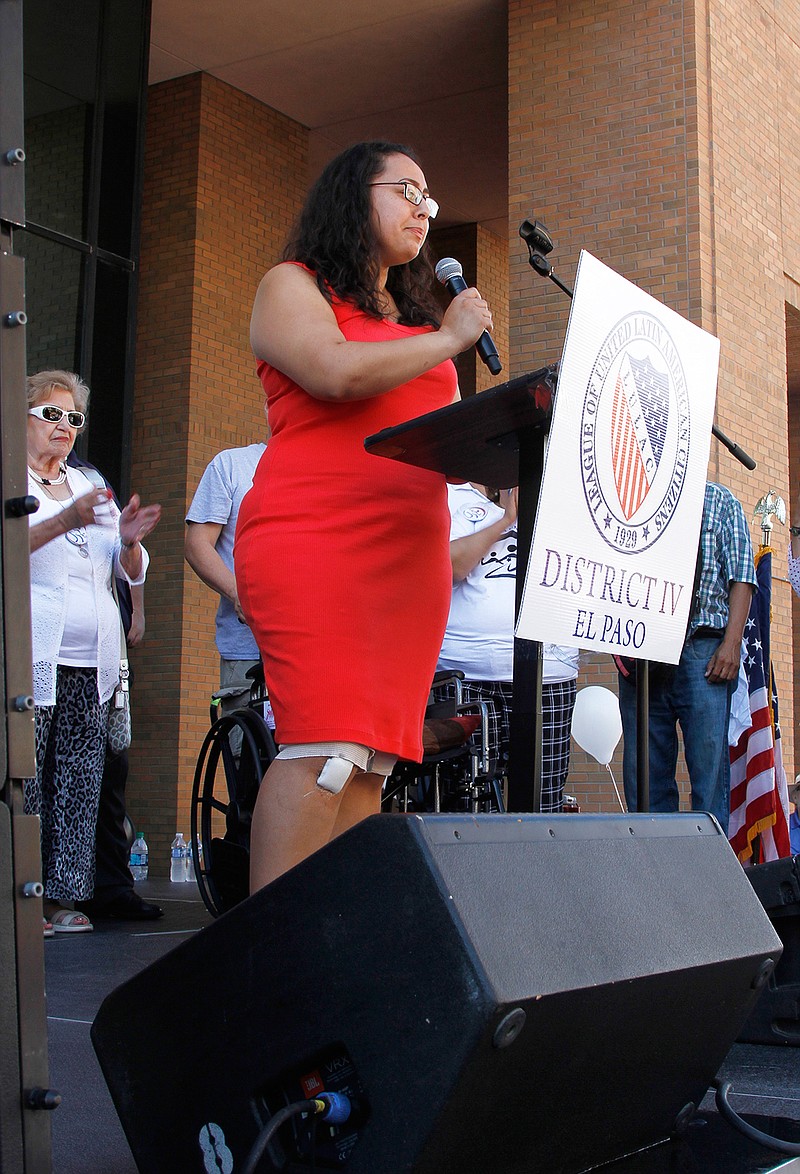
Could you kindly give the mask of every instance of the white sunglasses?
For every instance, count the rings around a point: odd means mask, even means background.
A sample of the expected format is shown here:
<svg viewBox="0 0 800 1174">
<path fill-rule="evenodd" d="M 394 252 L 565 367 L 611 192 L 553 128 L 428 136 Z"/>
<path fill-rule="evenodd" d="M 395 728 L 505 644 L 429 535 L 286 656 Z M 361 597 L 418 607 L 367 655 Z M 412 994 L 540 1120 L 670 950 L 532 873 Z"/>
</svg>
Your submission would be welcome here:
<svg viewBox="0 0 800 1174">
<path fill-rule="evenodd" d="M 59 422 L 66 416 L 69 426 L 76 430 L 81 430 L 84 426 L 86 418 L 85 414 L 76 410 L 66 410 L 57 405 L 47 404 L 28 409 L 28 413 L 46 422 L 55 424 Z"/>
</svg>

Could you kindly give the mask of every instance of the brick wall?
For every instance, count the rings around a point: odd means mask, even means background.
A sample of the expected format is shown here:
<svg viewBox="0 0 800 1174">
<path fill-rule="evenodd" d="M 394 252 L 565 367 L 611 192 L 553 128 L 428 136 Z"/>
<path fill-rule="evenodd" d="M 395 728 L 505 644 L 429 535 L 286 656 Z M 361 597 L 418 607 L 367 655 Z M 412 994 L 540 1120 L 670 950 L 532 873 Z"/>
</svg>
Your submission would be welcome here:
<svg viewBox="0 0 800 1174">
<path fill-rule="evenodd" d="M 478 224 L 476 236 L 477 270 L 477 286 L 491 307 L 493 320 L 492 334 L 503 368 L 499 376 L 493 376 L 483 362 L 478 359 L 477 390 L 481 391 L 509 379 L 509 338 L 508 249 L 507 242 Z"/>
<path fill-rule="evenodd" d="M 786 501 L 789 524 L 800 525 L 800 288 L 787 280 L 786 328 L 787 332 L 787 351 L 792 358 L 788 368 L 789 452 L 790 479 L 789 496 Z M 800 642 L 800 599 L 790 590 L 791 606 L 791 632 L 792 646 L 797 647 Z M 800 695 L 800 656 L 794 659 L 793 683 L 796 708 Z M 775 548 L 780 552 L 776 560 L 778 573 L 783 573 L 783 546 L 790 541 L 782 536 L 775 544 Z M 784 709 L 783 726 L 792 725 L 797 728 L 797 712 L 793 715 L 795 720 L 791 722 L 791 710 Z M 800 764 L 795 753 L 794 771 L 790 772 L 787 764 L 790 784 L 796 772 L 800 772 Z M 784 687 L 781 679 L 778 687 Z"/>
<path fill-rule="evenodd" d="M 528 216 L 544 220 L 557 243 L 551 259 L 559 276 L 571 284 L 582 247 L 722 340 L 717 423 L 758 459 L 758 473 L 749 475 L 713 441 L 708 475 L 731 486 L 750 516 L 757 497 L 774 487 L 788 500 L 789 432 L 800 435 L 794 396 L 787 407 L 786 288 L 798 289 L 797 149 L 800 102 L 796 90 L 800 33 L 796 8 L 762 6 L 752 0 L 661 5 L 652 0 L 509 0 L 509 242 L 500 241 L 478 225 L 433 231 L 434 252 L 456 256 L 492 303 L 504 373 L 493 380 L 471 352 L 460 361 L 463 389 L 478 389 L 554 360 L 560 355 L 569 307 L 565 296 L 531 270 L 516 228 Z M 214 598 L 185 566 L 182 556 L 183 513 L 202 470 L 214 451 L 263 435 L 260 394 L 247 341 L 247 322 L 258 277 L 275 259 L 306 186 L 306 130 L 220 82 L 196 74 L 151 88 L 148 126 L 134 443 L 133 485 L 165 505 L 164 521 L 150 543 L 154 560 L 148 588 L 148 643 L 134 655 L 136 728 L 129 806 L 154 839 L 154 866 L 160 863 L 176 827 L 188 829 L 187 793 L 217 671 L 213 637 Z M 774 650 L 785 716 L 792 708 L 791 610 L 780 536 L 776 564 Z M 604 768 L 576 752 L 569 786 L 585 809 L 615 809 L 616 801 Z M 608 657 L 586 657 L 580 683 L 615 684 Z M 784 719 L 788 770 L 792 771 L 792 722 Z M 620 752 L 612 764 L 621 784 Z"/>
<path fill-rule="evenodd" d="M 533 212 L 551 231 L 557 247 L 550 258 L 559 276 L 571 284 L 582 247 L 685 316 L 719 336 L 722 350 L 716 423 L 757 458 L 758 472 L 750 474 L 713 441 L 708 476 L 732 487 L 750 517 L 756 500 L 772 486 L 788 499 L 788 451 L 783 269 L 797 279 L 797 233 L 784 240 L 782 223 L 796 224 L 796 187 L 798 102 L 796 94 L 798 22 L 796 9 L 766 7 L 752 1 L 662 5 L 652 0 L 571 0 L 509 0 L 509 152 L 511 356 L 515 374 L 559 356 L 569 307 L 551 283 L 534 276 L 515 236 L 519 222 Z M 789 599 L 781 538 L 775 585 L 774 654 L 786 712 L 792 707 L 792 660 Z M 569 788 L 577 792 L 584 808 L 615 809 L 614 791 L 602 782 L 603 769 L 576 753 Z M 615 683 L 606 656 L 586 666 L 580 683 Z M 791 722 L 784 721 L 785 748 L 791 770 Z"/>
<path fill-rule="evenodd" d="M 798 280 L 797 212 L 798 134 L 800 105 L 796 92 L 800 16 L 796 7 L 751 3 L 711 3 L 705 15 L 710 118 L 703 149 L 711 161 L 711 243 L 715 260 L 713 289 L 716 331 L 722 343 L 718 422 L 723 431 L 739 439 L 759 462 L 755 473 L 747 473 L 723 452 L 712 466 L 732 486 L 750 517 L 756 501 L 772 487 L 790 504 L 787 385 L 785 276 Z M 792 604 L 786 569 L 786 533 L 774 534 L 772 621 L 773 658 L 783 713 L 782 730 L 787 773 L 792 778 L 794 758 Z M 753 526 L 754 543 L 761 533 Z"/>
<path fill-rule="evenodd" d="M 218 683 L 218 659 L 214 643 L 215 596 L 199 581 L 182 558 L 185 511 L 207 462 L 220 449 L 245 444 L 264 437 L 263 398 L 248 340 L 249 317 L 257 284 L 264 271 L 276 261 L 307 186 L 307 131 L 236 90 L 203 74 L 195 74 L 151 87 L 147 125 L 136 379 L 132 485 L 148 499 L 162 502 L 162 522 L 147 544 L 153 560 L 146 589 L 147 633 L 144 645 L 134 652 L 134 738 L 128 794 L 131 817 L 148 833 L 154 872 L 165 871 L 168 846 L 177 829 L 189 833 L 188 803 L 195 761 L 208 722 L 208 699 Z"/>
</svg>

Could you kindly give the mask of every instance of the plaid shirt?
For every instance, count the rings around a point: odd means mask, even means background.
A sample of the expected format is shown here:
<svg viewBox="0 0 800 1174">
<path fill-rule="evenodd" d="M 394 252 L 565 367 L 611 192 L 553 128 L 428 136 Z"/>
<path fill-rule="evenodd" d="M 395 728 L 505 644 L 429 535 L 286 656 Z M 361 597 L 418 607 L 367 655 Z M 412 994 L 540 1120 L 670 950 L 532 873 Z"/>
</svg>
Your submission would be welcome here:
<svg viewBox="0 0 800 1174">
<path fill-rule="evenodd" d="M 690 625 L 690 634 L 700 627 L 708 627 L 722 630 L 727 626 L 729 611 L 728 604 L 730 583 L 742 582 L 756 585 L 754 558 L 750 533 L 742 506 L 728 488 L 715 483 L 706 482 L 700 541 L 702 560 L 700 580 L 695 606 Z"/>
</svg>

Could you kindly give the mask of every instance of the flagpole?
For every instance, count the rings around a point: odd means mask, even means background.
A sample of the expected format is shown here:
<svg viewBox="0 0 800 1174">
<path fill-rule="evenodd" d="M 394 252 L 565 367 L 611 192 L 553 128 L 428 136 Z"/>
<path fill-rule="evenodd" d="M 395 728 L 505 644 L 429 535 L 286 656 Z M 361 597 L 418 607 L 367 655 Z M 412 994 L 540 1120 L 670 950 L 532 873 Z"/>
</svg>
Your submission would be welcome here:
<svg viewBox="0 0 800 1174">
<path fill-rule="evenodd" d="M 743 864 L 765 863 L 790 854 L 788 788 L 782 757 L 778 703 L 771 653 L 770 625 L 772 586 L 772 555 L 771 538 L 775 518 L 784 525 L 786 518 L 785 503 L 774 490 L 770 490 L 757 502 L 752 520 L 761 519 L 762 542 L 756 555 L 757 592 L 753 596 L 743 638 L 743 670 L 747 681 L 749 724 L 731 748 L 731 817 L 729 834 L 732 847 Z"/>
</svg>

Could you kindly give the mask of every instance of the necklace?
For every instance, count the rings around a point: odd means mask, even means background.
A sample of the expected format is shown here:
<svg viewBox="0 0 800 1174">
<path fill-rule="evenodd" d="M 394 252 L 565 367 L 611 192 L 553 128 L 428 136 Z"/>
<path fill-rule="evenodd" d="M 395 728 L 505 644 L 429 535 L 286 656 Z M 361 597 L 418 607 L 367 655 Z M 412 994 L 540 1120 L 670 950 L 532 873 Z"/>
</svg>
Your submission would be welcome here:
<svg viewBox="0 0 800 1174">
<path fill-rule="evenodd" d="M 79 526 L 68 530 L 65 534 L 67 541 L 76 548 L 80 556 L 85 559 L 90 558 L 87 543 L 87 535 L 85 527 Z M 70 495 L 65 504 L 50 491 L 49 484 L 59 484 L 58 480 L 52 482 L 38 478 L 44 490 L 59 506 L 63 513 L 75 502 L 74 495 Z M 66 479 L 66 468 L 63 468 L 63 474 L 62 481 Z"/>
<path fill-rule="evenodd" d="M 40 484 L 45 487 L 51 485 L 59 485 L 65 482 L 67 474 L 66 465 L 60 462 L 59 469 L 59 473 L 57 477 L 52 479 L 45 478 L 40 475 L 28 464 L 28 469 L 32 477 Z"/>
</svg>

